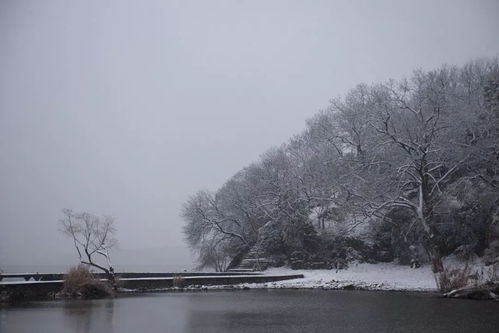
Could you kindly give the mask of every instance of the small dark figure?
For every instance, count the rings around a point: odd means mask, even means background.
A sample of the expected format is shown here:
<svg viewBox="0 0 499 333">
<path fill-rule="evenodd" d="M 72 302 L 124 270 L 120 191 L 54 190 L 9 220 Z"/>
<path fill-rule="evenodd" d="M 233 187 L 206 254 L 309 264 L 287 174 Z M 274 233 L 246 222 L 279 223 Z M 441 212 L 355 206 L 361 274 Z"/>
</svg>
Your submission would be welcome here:
<svg viewBox="0 0 499 333">
<path fill-rule="evenodd" d="M 409 248 L 411 257 L 410 266 L 412 268 L 417 268 L 421 267 L 419 260 L 416 246 L 412 245 L 410 245 Z"/>
</svg>

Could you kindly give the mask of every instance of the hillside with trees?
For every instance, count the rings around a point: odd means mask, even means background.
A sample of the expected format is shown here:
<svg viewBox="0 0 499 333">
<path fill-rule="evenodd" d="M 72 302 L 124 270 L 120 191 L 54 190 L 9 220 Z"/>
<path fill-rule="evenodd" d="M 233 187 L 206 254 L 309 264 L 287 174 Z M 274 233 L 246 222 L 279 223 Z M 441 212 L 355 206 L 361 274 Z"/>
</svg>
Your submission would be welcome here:
<svg viewBox="0 0 499 333">
<path fill-rule="evenodd" d="M 285 265 L 295 268 L 343 268 L 353 261 L 368 262 L 431 263 L 434 273 L 442 272 L 442 258 L 451 255 L 463 257 L 480 256 L 489 264 L 497 263 L 499 252 L 499 67 L 497 58 L 471 61 L 462 67 L 446 66 L 430 71 L 417 70 L 407 79 L 370 85 L 360 84 L 343 97 L 331 100 L 329 106 L 307 121 L 305 130 L 281 146 L 270 149 L 259 160 L 239 171 L 215 192 L 203 190 L 190 197 L 184 205 L 182 215 L 186 223 L 184 230 L 188 244 L 198 256 L 200 266 L 224 270 L 235 265 L 250 253 L 255 256 L 269 258 L 274 266 Z"/>
</svg>

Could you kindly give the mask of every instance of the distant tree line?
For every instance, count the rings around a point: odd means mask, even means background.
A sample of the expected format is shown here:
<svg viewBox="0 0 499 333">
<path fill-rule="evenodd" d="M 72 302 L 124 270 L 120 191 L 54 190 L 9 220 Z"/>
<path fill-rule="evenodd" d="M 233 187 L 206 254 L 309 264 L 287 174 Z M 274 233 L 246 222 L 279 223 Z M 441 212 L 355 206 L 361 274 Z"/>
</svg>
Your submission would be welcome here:
<svg viewBox="0 0 499 333">
<path fill-rule="evenodd" d="M 188 244 L 197 254 L 200 265 L 223 270 L 236 264 L 250 251 L 257 256 L 271 258 L 276 265 L 289 265 L 295 268 L 342 268 L 353 260 L 372 262 L 387 261 L 409 262 L 416 251 L 421 260 L 428 259 L 435 273 L 442 271 L 442 257 L 452 254 L 463 256 L 483 255 L 490 264 L 496 262 L 499 249 L 499 66 L 497 58 L 471 61 L 462 67 L 446 66 L 430 71 L 417 70 L 407 79 L 371 85 L 360 84 L 341 98 L 331 100 L 330 105 L 307 122 L 306 129 L 283 145 L 269 150 L 256 162 L 239 171 L 215 192 L 201 191 L 189 198 L 183 208 L 184 230 Z"/>
</svg>

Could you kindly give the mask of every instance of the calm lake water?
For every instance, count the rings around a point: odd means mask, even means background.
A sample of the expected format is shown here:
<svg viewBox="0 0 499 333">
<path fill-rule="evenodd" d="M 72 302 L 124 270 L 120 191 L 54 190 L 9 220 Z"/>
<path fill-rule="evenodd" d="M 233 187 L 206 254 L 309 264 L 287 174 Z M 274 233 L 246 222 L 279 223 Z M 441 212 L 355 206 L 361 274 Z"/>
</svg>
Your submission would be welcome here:
<svg viewBox="0 0 499 333">
<path fill-rule="evenodd" d="M 51 333 L 82 332 L 135 332 L 331 332 L 482 332 L 499 332 L 499 302 L 489 302 L 441 299 L 428 294 L 346 291 L 276 290 L 251 290 L 247 291 L 221 291 L 147 294 L 92 301 L 57 301 L 32 303 L 24 306 L 0 310 L 0 333 L 44 332 Z"/>
</svg>

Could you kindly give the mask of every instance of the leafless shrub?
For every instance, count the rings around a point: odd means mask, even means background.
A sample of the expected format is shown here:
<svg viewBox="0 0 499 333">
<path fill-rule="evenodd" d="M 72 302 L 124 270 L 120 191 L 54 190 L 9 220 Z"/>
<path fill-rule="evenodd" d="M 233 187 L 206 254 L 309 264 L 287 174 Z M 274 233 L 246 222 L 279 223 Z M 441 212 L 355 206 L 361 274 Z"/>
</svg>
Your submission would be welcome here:
<svg viewBox="0 0 499 333">
<path fill-rule="evenodd" d="M 73 298 L 82 298 L 86 299 L 95 298 L 100 298 L 112 295 L 112 290 L 107 284 L 95 278 L 88 268 L 84 265 L 81 264 L 71 268 L 67 274 L 65 274 L 64 279 L 63 293 L 66 297 Z"/>
<path fill-rule="evenodd" d="M 491 265 L 490 269 L 487 272 L 487 281 L 485 282 L 492 284 L 499 284 L 499 264 L 493 264 L 495 265 Z"/>
<path fill-rule="evenodd" d="M 185 285 L 185 280 L 182 275 L 174 275 L 173 278 L 173 286 L 179 288 L 183 288 Z"/>
<path fill-rule="evenodd" d="M 437 280 L 438 286 L 441 292 L 446 293 L 456 289 L 462 288 L 468 286 L 470 283 L 470 281 L 477 280 L 471 273 L 470 266 L 466 263 L 464 266 L 451 268 L 452 267 L 444 267 L 443 271 L 437 275 Z"/>
</svg>

